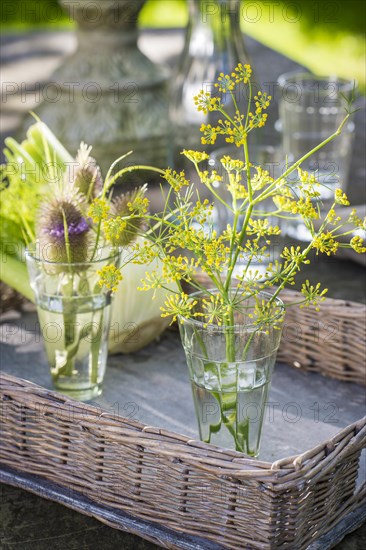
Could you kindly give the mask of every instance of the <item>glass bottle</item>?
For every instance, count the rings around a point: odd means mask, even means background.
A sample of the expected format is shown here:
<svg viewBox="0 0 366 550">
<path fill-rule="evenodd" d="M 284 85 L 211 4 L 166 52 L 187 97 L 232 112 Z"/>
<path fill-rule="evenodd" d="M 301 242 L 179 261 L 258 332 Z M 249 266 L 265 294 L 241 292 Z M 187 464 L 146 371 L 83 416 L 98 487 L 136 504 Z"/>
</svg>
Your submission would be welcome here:
<svg viewBox="0 0 366 550">
<path fill-rule="evenodd" d="M 197 111 L 193 98 L 202 89 L 206 91 L 213 91 L 214 82 L 221 72 L 229 75 L 239 62 L 243 64 L 248 63 L 248 56 L 246 52 L 240 26 L 241 0 L 188 0 L 189 12 L 189 23 L 186 31 L 185 44 L 178 68 L 177 76 L 172 79 L 170 116 L 172 125 L 172 133 L 173 159 L 176 166 L 182 165 L 182 157 L 180 153 L 184 147 L 201 150 L 199 129 L 202 123 L 215 123 L 219 117 L 217 112 L 206 115 Z M 230 100 L 228 96 L 226 107 L 230 112 Z M 218 142 L 216 146 L 225 145 Z M 205 150 L 209 152 L 207 146 Z"/>
</svg>

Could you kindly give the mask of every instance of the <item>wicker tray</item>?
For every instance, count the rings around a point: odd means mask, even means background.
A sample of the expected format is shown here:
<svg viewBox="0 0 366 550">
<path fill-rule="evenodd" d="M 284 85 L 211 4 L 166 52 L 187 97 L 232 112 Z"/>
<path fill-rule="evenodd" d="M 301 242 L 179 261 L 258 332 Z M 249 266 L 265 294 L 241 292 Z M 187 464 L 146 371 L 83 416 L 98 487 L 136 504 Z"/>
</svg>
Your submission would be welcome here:
<svg viewBox="0 0 366 550">
<path fill-rule="evenodd" d="M 127 420 L 93 406 L 75 402 L 59 394 L 4 373 L 1 377 L 1 394 L 3 427 L 0 447 L 1 477 L 5 482 L 20 486 L 94 516 L 110 525 L 139 534 L 167 548 L 231 548 L 280 549 L 330 548 L 348 532 L 358 526 L 365 517 L 366 483 L 357 483 L 361 451 L 366 445 L 366 418 L 353 422 L 330 439 L 301 454 L 272 462 L 250 459 L 239 453 L 214 447 L 167 430 L 146 426 L 134 420 Z M 290 363 L 359 383 L 364 381 L 364 363 L 362 359 L 362 334 L 354 335 L 353 330 L 363 327 L 365 307 L 329 299 L 320 317 L 301 309 L 294 318 L 286 319 L 288 326 L 302 327 L 302 341 L 290 347 L 285 335 L 282 356 Z M 326 347 L 323 336 L 329 332 L 328 324 L 336 322 L 347 328 L 346 334 L 337 333 Z M 339 359 L 334 349 L 341 338 L 348 352 Z M 324 353 L 329 355 L 333 347 L 333 360 L 319 367 Z M 314 338 L 314 331 L 309 326 L 318 327 L 318 338 Z"/>
<path fill-rule="evenodd" d="M 328 299 L 322 304 L 320 312 L 316 312 L 314 308 L 305 308 L 291 307 L 286 310 L 286 316 L 281 344 L 278 356 L 278 360 L 297 367 L 316 372 L 344 381 L 348 381 L 366 385 L 366 305 L 359 303 L 341 300 Z M 302 296 L 297 292 L 286 290 L 280 296 L 286 302 L 297 302 Z"/>
</svg>

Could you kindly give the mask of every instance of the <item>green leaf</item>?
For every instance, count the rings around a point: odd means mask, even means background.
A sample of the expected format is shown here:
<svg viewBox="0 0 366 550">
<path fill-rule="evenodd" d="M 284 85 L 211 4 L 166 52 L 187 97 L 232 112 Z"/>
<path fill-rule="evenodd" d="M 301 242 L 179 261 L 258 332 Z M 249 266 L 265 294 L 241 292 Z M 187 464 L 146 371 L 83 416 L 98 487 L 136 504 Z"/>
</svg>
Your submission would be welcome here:
<svg viewBox="0 0 366 550">
<path fill-rule="evenodd" d="M 25 263 L 10 255 L 3 251 L 1 253 L 0 275 L 0 279 L 21 294 L 33 302 L 35 301 L 34 294 L 29 282 L 27 269 Z"/>
</svg>

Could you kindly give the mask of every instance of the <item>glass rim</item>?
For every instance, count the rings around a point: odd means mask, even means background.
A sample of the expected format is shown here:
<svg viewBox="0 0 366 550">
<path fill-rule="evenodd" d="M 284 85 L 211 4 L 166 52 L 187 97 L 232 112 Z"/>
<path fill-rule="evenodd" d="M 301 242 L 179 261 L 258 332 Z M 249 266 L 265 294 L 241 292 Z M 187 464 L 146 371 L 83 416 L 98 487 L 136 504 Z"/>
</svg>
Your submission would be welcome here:
<svg viewBox="0 0 366 550">
<path fill-rule="evenodd" d="M 353 89 L 358 87 L 358 83 L 356 79 L 349 79 L 340 77 L 336 75 L 328 75 L 316 74 L 305 71 L 294 70 L 282 74 L 278 77 L 277 82 L 282 89 L 289 84 L 296 84 L 301 85 L 301 81 L 311 81 L 329 83 L 339 83 L 340 86 L 337 92 L 351 92 Z M 308 92 L 306 91 L 312 92 L 305 87 L 303 91 Z M 329 90 L 324 90 L 325 93 L 329 93 Z M 322 90 L 319 91 L 321 94 Z"/>
<path fill-rule="evenodd" d="M 121 254 L 121 250 L 118 248 L 116 248 L 114 253 L 112 253 L 113 248 L 106 246 L 97 247 L 97 251 L 106 251 L 106 254 L 99 255 L 93 260 L 88 260 L 81 262 L 61 262 L 47 259 L 37 256 L 37 243 L 32 243 L 26 247 L 25 252 L 25 257 L 33 260 L 38 263 L 53 266 L 83 266 L 90 265 L 88 266 L 96 265 L 101 262 L 105 262 L 109 260 L 113 259 L 117 257 Z"/>
<path fill-rule="evenodd" d="M 83 301 L 87 302 L 96 298 L 105 297 L 109 295 L 113 296 L 113 292 L 109 289 L 103 289 L 98 293 L 93 292 L 89 294 L 83 295 L 78 295 L 66 296 L 59 294 L 55 294 L 43 292 L 39 294 L 44 298 L 51 299 L 56 298 L 62 300 L 66 299 L 67 300 L 76 302 L 77 301 Z M 38 294 L 35 290 L 35 305 L 40 305 L 40 302 L 38 300 Z M 107 303 L 104 307 L 106 307 Z"/>
<path fill-rule="evenodd" d="M 198 320 L 194 318 L 189 318 L 179 314 L 178 319 L 182 324 L 186 323 L 190 323 L 196 326 L 207 328 L 214 328 L 216 332 L 224 332 L 228 329 L 238 329 L 239 327 L 252 328 L 257 328 L 258 330 L 258 325 L 252 322 L 247 324 L 243 323 L 239 323 L 232 325 L 218 325 L 211 323 L 206 323 L 203 321 Z M 279 297 L 275 297 L 276 305 L 282 310 L 273 317 L 273 321 L 278 320 L 282 315 L 285 311 L 285 306 L 283 301 Z M 189 297 L 198 297 L 199 295 L 204 296 L 206 295 L 204 290 L 200 290 L 202 291 L 197 291 L 189 295 Z M 273 294 L 267 291 L 261 291 L 256 294 L 266 297 L 272 298 Z M 207 289 L 207 293 L 218 293 L 218 289 Z M 249 299 L 253 296 L 249 296 L 245 299 Z M 235 287 L 231 287 L 232 290 L 235 290 Z"/>
</svg>

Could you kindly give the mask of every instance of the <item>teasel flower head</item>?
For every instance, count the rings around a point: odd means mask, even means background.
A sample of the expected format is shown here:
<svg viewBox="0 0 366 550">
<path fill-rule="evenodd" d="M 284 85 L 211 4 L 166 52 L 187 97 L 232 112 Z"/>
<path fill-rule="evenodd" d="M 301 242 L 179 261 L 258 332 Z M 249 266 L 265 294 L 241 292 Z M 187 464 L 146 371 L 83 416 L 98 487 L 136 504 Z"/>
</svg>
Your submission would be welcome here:
<svg viewBox="0 0 366 550">
<path fill-rule="evenodd" d="M 84 262 L 88 259 L 88 255 L 90 244 L 90 225 L 82 213 L 83 199 L 81 195 L 75 192 L 71 193 L 69 192 L 47 198 L 41 205 L 38 217 L 37 230 L 37 235 L 40 247 L 40 254 L 42 259 L 50 262 L 71 263 L 79 263 Z"/>
<path fill-rule="evenodd" d="M 114 246 L 119 246 L 123 247 L 129 245 L 137 236 L 143 227 L 146 215 L 148 211 L 149 202 L 145 195 L 147 188 L 147 184 L 130 192 L 117 196 L 111 203 L 110 214 L 108 219 L 104 223 L 104 229 L 107 240 Z"/>
<path fill-rule="evenodd" d="M 103 188 L 103 181 L 100 168 L 97 164 L 96 161 L 90 154 L 92 147 L 85 144 L 86 143 L 81 142 L 76 158 L 77 166 L 75 171 L 73 184 L 74 188 L 85 196 L 89 202 L 90 202 L 100 194 Z"/>
</svg>

